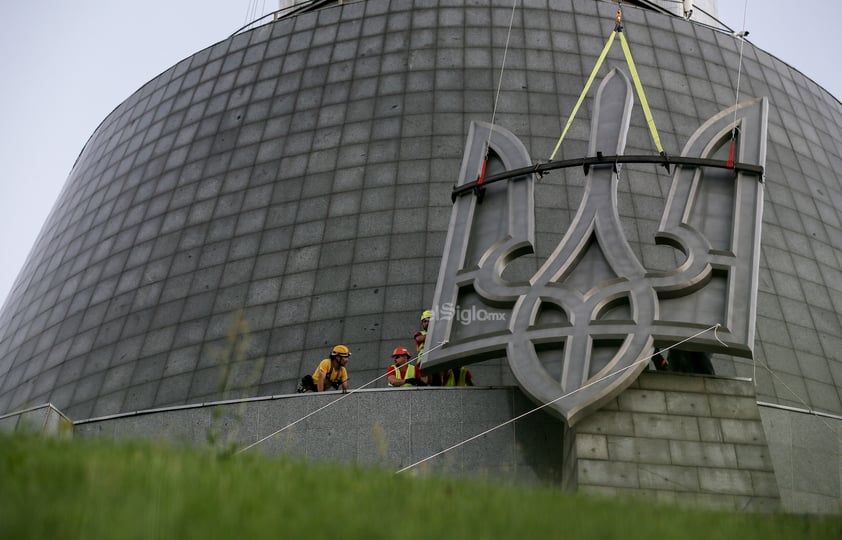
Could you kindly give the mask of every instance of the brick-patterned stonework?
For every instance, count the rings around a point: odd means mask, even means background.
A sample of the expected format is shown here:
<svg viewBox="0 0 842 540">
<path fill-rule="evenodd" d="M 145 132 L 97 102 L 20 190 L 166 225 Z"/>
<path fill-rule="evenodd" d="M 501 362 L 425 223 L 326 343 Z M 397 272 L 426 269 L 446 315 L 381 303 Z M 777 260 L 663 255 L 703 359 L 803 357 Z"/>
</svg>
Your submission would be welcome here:
<svg viewBox="0 0 842 540">
<path fill-rule="evenodd" d="M 766 511 L 780 509 L 780 498 L 773 468 L 751 381 L 655 373 L 646 372 L 613 402 L 575 426 L 578 490 L 609 494 L 634 494 L 665 501 L 698 504 L 726 509 Z"/>
</svg>

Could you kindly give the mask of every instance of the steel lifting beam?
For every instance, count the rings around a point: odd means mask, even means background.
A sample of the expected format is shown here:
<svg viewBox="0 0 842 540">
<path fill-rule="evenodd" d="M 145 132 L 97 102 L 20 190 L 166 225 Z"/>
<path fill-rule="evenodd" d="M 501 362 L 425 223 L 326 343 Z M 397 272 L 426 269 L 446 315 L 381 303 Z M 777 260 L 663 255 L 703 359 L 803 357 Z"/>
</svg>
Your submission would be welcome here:
<svg viewBox="0 0 842 540">
<path fill-rule="evenodd" d="M 475 181 L 459 186 L 454 187 L 451 197 L 454 202 L 458 196 L 480 190 L 489 184 L 532 174 L 537 174 L 542 177 L 544 173 L 554 170 L 582 166 L 586 175 L 592 166 L 601 165 L 612 165 L 616 173 L 618 164 L 631 163 L 650 163 L 662 165 L 668 168 L 672 165 L 680 166 L 707 167 L 733 170 L 737 173 L 744 173 L 758 176 L 759 180 L 763 182 L 764 166 L 741 163 L 735 163 L 731 164 L 727 161 L 702 158 L 684 157 L 673 157 L 642 155 L 630 155 L 604 156 L 600 154 L 598 156 L 542 163 L 527 167 L 520 168 L 485 177 L 481 185 Z"/>
</svg>

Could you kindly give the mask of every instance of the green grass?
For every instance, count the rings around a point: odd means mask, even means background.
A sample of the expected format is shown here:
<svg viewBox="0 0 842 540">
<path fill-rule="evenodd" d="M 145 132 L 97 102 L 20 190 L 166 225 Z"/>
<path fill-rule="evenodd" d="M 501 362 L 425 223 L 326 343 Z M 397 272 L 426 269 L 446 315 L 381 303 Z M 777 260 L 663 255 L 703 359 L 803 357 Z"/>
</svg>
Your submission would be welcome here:
<svg viewBox="0 0 842 540">
<path fill-rule="evenodd" d="M 735 538 L 749 540 L 842 538 L 842 518 L 770 514 L 744 514 L 689 510 L 637 500 L 607 499 L 564 493 L 557 490 L 511 486 L 471 480 L 405 475 L 388 471 L 305 463 L 288 459 L 270 459 L 253 452 L 224 457 L 208 449 L 186 449 L 143 443 L 116 444 L 104 441 L 80 440 L 72 441 L 26 436 L 0 436 L 0 539 L 193 538 L 342 538 L 347 540 L 382 538 L 509 538 L 622 539 L 626 540 Z"/>
</svg>

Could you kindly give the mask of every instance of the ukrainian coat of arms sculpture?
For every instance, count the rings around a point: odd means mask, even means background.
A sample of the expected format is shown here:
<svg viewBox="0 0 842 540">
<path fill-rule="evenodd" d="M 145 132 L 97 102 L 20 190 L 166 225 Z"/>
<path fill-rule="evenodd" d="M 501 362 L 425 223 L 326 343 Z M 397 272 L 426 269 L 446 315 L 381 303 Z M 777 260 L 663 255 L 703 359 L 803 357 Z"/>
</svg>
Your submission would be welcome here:
<svg viewBox="0 0 842 540">
<path fill-rule="evenodd" d="M 679 345 L 690 350 L 751 357 L 753 352 L 763 194 L 762 167 L 765 161 L 767 106 L 765 98 L 742 102 L 710 118 L 691 136 L 680 155 L 667 165 L 673 168 L 672 184 L 658 229 L 650 242 L 675 248 L 681 255 L 675 269 L 645 269 L 628 242 L 617 211 L 618 162 L 622 161 L 634 99 L 628 78 L 615 68 L 602 81 L 595 98 L 589 145 L 584 193 L 581 203 L 563 238 L 529 281 L 509 281 L 502 276 L 510 263 L 535 250 L 535 174 L 525 173 L 479 187 L 475 181 L 485 155 L 491 155 L 499 170 L 526 170 L 532 163 L 526 148 L 511 132 L 497 126 L 472 123 L 456 188 L 473 184 L 474 189 L 457 191 L 435 294 L 423 368 L 434 371 L 504 356 L 525 394 L 572 425 L 626 388 L 647 366 L 655 349 Z M 751 171 L 720 160 L 736 137 L 736 162 L 755 165 Z M 486 314 L 466 322 L 452 316 L 456 309 Z M 615 155 L 613 160 L 592 159 Z"/>
</svg>

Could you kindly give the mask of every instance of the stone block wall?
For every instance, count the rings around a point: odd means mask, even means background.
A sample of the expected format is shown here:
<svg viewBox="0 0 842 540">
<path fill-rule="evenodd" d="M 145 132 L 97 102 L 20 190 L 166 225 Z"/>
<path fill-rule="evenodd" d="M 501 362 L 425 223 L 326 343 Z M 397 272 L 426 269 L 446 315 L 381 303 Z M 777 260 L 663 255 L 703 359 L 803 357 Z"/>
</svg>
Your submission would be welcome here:
<svg viewBox="0 0 842 540">
<path fill-rule="evenodd" d="M 579 490 L 594 493 L 639 495 L 658 500 L 737 510 L 766 511 L 780 509 L 780 497 L 773 466 L 751 381 L 678 375 L 646 372 L 612 403 L 575 426 L 576 482 Z"/>
</svg>

